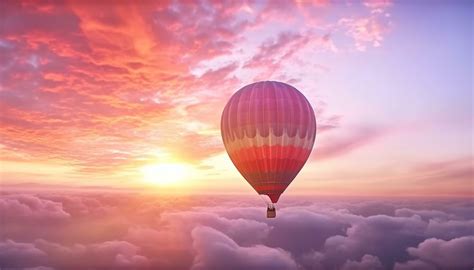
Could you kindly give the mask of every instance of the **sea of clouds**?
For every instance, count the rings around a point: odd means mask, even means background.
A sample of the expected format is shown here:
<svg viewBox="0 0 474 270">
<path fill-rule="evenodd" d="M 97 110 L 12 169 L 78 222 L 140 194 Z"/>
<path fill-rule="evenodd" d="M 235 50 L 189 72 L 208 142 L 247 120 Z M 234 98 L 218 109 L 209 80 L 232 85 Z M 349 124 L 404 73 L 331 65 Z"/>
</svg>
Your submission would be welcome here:
<svg viewBox="0 0 474 270">
<path fill-rule="evenodd" d="M 276 219 L 265 219 L 265 205 L 255 196 L 166 196 L 153 194 L 114 192 L 78 192 L 43 191 L 39 192 L 3 192 L 0 197 L 0 269 L 31 269 L 345 269 L 472 269 L 474 265 L 474 201 L 466 199 L 406 199 L 282 197 L 278 207 Z"/>
</svg>

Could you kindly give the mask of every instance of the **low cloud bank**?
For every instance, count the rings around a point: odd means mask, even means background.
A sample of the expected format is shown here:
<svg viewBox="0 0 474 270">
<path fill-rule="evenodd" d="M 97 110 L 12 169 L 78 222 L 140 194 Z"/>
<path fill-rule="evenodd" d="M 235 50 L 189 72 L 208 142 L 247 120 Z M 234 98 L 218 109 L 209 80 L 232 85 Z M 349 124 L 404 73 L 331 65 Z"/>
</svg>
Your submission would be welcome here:
<svg viewBox="0 0 474 270">
<path fill-rule="evenodd" d="M 141 194 L 109 193 L 76 193 L 5 194 L 0 195 L 0 206 L 2 226 L 0 244 L 0 267 L 35 269 L 93 268 L 111 269 L 340 269 L 472 269 L 474 262 L 471 255 L 474 249 L 473 217 L 474 203 L 464 200 L 422 200 L 330 199 L 311 200 L 302 197 L 284 198 L 280 204 L 277 219 L 266 219 L 263 206 L 253 197 L 232 196 L 212 197 L 169 197 Z"/>
</svg>

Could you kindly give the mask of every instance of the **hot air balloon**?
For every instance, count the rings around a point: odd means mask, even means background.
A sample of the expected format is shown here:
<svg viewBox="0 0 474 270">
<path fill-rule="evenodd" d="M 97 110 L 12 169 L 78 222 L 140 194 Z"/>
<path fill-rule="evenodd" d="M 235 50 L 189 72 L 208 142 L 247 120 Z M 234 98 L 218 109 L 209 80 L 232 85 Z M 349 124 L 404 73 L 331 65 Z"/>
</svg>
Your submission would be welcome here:
<svg viewBox="0 0 474 270">
<path fill-rule="evenodd" d="M 255 190 L 259 195 L 267 195 L 270 200 L 267 209 L 267 218 L 276 217 L 276 210 L 274 205 L 305 164 L 312 150 L 316 133 L 316 121 L 313 109 L 304 95 L 295 88 L 285 83 L 273 81 L 261 81 L 246 86 L 234 93 L 223 110 L 221 121 L 221 133 L 224 145 L 231 160 L 240 173 Z"/>
</svg>

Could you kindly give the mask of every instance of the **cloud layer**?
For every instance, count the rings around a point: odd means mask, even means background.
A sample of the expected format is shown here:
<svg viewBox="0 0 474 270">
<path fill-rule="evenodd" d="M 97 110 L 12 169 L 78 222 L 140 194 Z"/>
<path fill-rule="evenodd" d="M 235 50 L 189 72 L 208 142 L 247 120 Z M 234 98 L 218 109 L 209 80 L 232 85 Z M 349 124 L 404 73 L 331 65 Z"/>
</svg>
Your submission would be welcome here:
<svg viewBox="0 0 474 270">
<path fill-rule="evenodd" d="M 87 193 L 82 192 L 48 193 L 3 194 L 0 198 L 2 218 L 2 226 L 0 246 L 0 267 L 24 268 L 45 267 L 56 269 L 72 268 L 179 269 L 187 268 L 196 269 L 273 269 L 470 269 L 474 264 L 471 254 L 474 247 L 473 219 L 469 214 L 474 208 L 472 202 L 457 200 L 400 200 L 323 198 L 316 201 L 303 197 L 283 199 L 276 219 L 266 219 L 263 206 L 254 197 L 236 196 L 189 197 L 161 197 L 151 194 L 133 194 L 117 192 Z M 30 209 L 20 211 L 13 209 Z"/>
</svg>

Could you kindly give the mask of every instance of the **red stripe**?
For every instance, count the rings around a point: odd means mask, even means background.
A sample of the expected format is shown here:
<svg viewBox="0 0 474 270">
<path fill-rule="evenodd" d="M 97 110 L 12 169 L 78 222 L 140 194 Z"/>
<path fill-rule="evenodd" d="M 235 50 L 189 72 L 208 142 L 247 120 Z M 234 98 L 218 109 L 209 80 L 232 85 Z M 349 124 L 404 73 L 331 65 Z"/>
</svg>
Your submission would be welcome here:
<svg viewBox="0 0 474 270">
<path fill-rule="evenodd" d="M 285 159 L 287 160 L 280 160 L 283 161 L 288 161 L 288 165 L 284 166 L 277 167 L 277 165 L 282 165 L 275 161 L 270 164 L 270 165 L 265 168 L 266 167 L 259 168 L 255 163 L 257 162 L 261 164 L 265 163 L 261 160 L 257 160 L 253 162 L 243 162 L 239 163 L 239 172 L 248 174 L 260 172 L 261 173 L 278 173 L 289 172 L 289 173 L 293 172 L 298 171 L 302 168 L 303 164 L 304 163 L 297 161 L 299 160 L 291 160 Z"/>
<path fill-rule="evenodd" d="M 259 190 L 262 191 L 281 191 L 287 188 L 288 185 L 276 184 L 267 184 L 265 185 L 255 185 L 254 187 Z"/>
<path fill-rule="evenodd" d="M 258 159 L 264 159 L 268 160 L 275 159 L 288 159 L 306 161 L 308 155 L 310 154 L 311 150 L 302 147 L 275 145 L 271 146 L 266 145 L 258 147 L 256 146 L 242 148 L 231 153 L 230 154 L 231 157 L 236 157 L 240 162 L 249 161 L 254 161 Z M 259 155 L 255 155 L 256 152 Z"/>
</svg>

